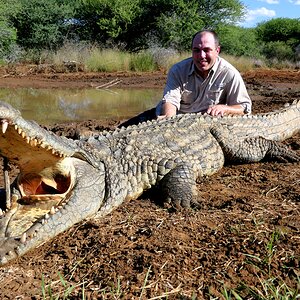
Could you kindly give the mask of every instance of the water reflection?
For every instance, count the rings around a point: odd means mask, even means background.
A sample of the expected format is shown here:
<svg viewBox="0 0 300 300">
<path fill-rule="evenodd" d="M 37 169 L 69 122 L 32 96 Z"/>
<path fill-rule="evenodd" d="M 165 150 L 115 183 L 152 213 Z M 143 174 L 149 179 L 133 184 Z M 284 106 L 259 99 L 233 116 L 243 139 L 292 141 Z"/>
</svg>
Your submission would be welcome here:
<svg viewBox="0 0 300 300">
<path fill-rule="evenodd" d="M 23 89 L 0 89 L 0 99 L 11 104 L 11 105 L 20 110 L 24 118 L 28 119 L 32 119 L 44 124 L 50 124 L 58 122 L 71 121 L 78 121 L 92 119 L 119 118 L 127 118 L 152 107 L 158 102 L 162 94 L 162 90 L 140 89 L 111 89 L 107 90 L 87 89 L 73 90 L 75 89 Z"/>
</svg>

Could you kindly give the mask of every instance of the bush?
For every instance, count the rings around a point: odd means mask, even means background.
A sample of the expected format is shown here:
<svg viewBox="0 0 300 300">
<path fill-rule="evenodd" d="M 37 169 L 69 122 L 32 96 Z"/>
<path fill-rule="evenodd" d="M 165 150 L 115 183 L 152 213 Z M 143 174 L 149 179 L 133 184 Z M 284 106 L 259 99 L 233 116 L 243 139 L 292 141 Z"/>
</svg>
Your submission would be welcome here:
<svg viewBox="0 0 300 300">
<path fill-rule="evenodd" d="M 255 58 L 261 57 L 259 44 L 256 37 L 256 33 L 254 29 L 244 28 L 236 26 L 231 26 L 227 25 L 220 28 L 217 31 L 220 39 L 221 49 L 224 53 L 235 56 L 245 56 Z"/>
<path fill-rule="evenodd" d="M 97 72 L 113 72 L 122 70 L 124 71 L 129 70 L 130 56 L 130 54 L 123 52 L 122 52 L 115 50 L 101 50 L 97 48 L 91 50 L 91 52 L 90 57 L 86 59 L 85 65 L 86 63 L 87 70 Z"/>
<path fill-rule="evenodd" d="M 53 56 L 53 63 L 56 64 L 62 64 L 66 62 L 75 62 L 79 64 L 83 64 L 90 56 L 92 47 L 90 44 L 83 42 L 79 42 L 75 43 L 70 41 L 64 43 L 62 47 L 57 50 Z"/>
<path fill-rule="evenodd" d="M 289 60 L 293 61 L 295 58 L 295 53 L 292 47 L 288 46 L 285 42 L 281 41 L 272 41 L 274 42 L 269 42 L 264 45 L 262 51 L 263 55 L 269 60 L 276 59 L 279 61 L 284 60 Z"/>
<path fill-rule="evenodd" d="M 140 72 L 147 71 L 154 71 L 156 68 L 153 58 L 153 57 L 149 51 L 143 51 L 141 52 L 136 54 L 132 54 L 131 56 L 130 65 L 130 70 L 133 71 L 142 71 Z"/>
<path fill-rule="evenodd" d="M 12 27 L 8 26 L 7 22 L 3 21 L 0 21 L 0 58 L 3 59 L 7 58 L 16 46 L 16 30 Z"/>
<path fill-rule="evenodd" d="M 280 41 L 286 43 L 292 47 L 296 47 L 300 42 L 300 19 L 276 18 L 269 21 L 258 24 L 256 28 L 257 34 L 259 39 L 264 42 L 271 42 Z"/>
</svg>

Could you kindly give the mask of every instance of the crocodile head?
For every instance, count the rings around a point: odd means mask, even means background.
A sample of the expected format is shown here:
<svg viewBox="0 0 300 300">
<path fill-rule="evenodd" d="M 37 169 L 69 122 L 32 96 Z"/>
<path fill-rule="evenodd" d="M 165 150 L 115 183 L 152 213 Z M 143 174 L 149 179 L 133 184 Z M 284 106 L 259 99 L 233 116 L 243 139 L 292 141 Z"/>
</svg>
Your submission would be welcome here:
<svg viewBox="0 0 300 300">
<path fill-rule="evenodd" d="M 0 102 L 0 123 L 2 127 L 0 134 L 0 154 L 3 158 L 4 170 L 4 188 L 0 194 L 0 265 L 4 264 L 46 241 L 80 221 L 95 214 L 98 210 L 104 197 L 105 186 L 104 165 L 94 161 L 90 153 L 81 148 L 77 142 L 56 135 L 43 129 L 34 122 L 25 120 L 21 117 L 20 112 L 4 102 Z M 19 173 L 11 186 L 7 169 L 8 163 L 18 166 Z M 93 188 L 87 191 L 86 186 L 93 186 Z"/>
</svg>

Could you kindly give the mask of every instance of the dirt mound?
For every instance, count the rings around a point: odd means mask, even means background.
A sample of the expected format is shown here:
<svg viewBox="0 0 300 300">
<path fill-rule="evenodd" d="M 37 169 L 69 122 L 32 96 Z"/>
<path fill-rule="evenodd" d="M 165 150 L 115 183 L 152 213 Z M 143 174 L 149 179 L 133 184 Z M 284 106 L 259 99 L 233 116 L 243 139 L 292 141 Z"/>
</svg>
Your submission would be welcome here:
<svg viewBox="0 0 300 300">
<path fill-rule="evenodd" d="M 1 299 L 33 299 L 48 298 L 83 299 L 176 299 L 235 299 L 235 295 L 240 295 L 244 299 L 272 299 L 277 288 L 279 294 L 295 298 L 300 289 L 300 273 L 299 269 L 300 247 L 300 189 L 299 185 L 300 175 L 299 163 L 264 162 L 255 164 L 226 166 L 218 173 L 201 181 L 198 186 L 201 210 L 171 211 L 160 206 L 155 191 L 144 194 L 141 199 L 125 203 L 111 214 L 100 220 L 82 222 L 49 242 L 32 251 L 16 261 L 0 269 Z M 300 83 L 299 72 L 277 71 L 258 72 L 245 74 L 246 83 L 254 105 L 254 112 L 263 112 L 276 109 L 293 100 L 300 100 Z M 89 121 L 73 124 L 57 124 L 48 128 L 60 135 L 75 137 L 81 132 L 92 130 L 102 130 L 116 127 L 119 122 L 112 120 L 106 123 L 95 121 Z M 137 77 L 131 76 L 125 77 L 129 86 L 137 87 L 136 82 L 145 82 L 149 85 L 163 86 L 164 73 Z M 300 134 L 285 142 L 300 154 Z M 91 80 L 90 76 L 82 74 L 72 84 Z M 59 75 L 58 82 L 70 83 L 67 75 Z M 11 80 L 29 80 L 22 77 L 5 77 Z M 50 81 L 43 74 L 39 80 L 44 83 Z M 109 81 L 113 77 L 106 77 L 105 81 Z M 102 80 L 97 77 L 97 85 Z"/>
</svg>

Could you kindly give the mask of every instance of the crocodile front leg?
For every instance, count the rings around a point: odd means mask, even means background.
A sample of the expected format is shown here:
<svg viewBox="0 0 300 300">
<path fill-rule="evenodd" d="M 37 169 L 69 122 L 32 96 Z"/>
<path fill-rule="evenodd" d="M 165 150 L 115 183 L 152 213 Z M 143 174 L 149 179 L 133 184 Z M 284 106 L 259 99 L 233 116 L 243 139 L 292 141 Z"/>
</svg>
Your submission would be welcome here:
<svg viewBox="0 0 300 300">
<path fill-rule="evenodd" d="M 167 174 L 165 175 L 160 184 L 162 191 L 163 200 L 167 203 L 170 204 L 176 208 L 182 207 L 186 208 L 199 206 L 199 203 L 197 202 L 197 198 L 196 179 L 197 175 L 195 171 L 191 165 L 187 164 L 179 164 Z"/>
</svg>

